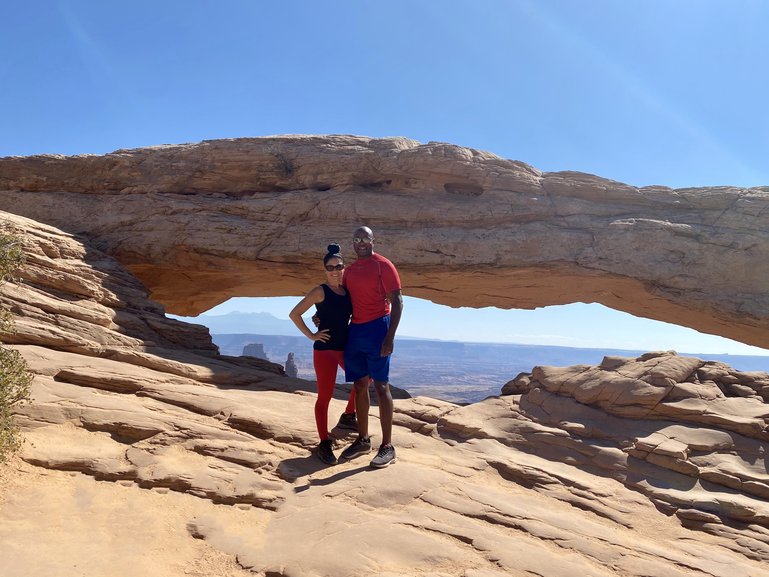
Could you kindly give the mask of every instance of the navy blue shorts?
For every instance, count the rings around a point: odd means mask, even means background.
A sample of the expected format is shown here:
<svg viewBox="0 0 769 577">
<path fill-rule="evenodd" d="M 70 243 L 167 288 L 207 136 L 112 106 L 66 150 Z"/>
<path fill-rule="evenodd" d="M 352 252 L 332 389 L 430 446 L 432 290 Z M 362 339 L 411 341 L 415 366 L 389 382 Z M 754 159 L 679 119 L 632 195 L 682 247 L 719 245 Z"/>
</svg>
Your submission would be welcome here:
<svg viewBox="0 0 769 577">
<path fill-rule="evenodd" d="M 390 316 L 386 315 L 375 320 L 360 324 L 350 323 L 347 344 L 344 352 L 345 374 L 346 382 L 353 382 L 368 375 L 376 381 L 389 382 L 389 368 L 390 356 L 380 357 L 382 343 L 389 329 L 390 321 Z"/>
</svg>

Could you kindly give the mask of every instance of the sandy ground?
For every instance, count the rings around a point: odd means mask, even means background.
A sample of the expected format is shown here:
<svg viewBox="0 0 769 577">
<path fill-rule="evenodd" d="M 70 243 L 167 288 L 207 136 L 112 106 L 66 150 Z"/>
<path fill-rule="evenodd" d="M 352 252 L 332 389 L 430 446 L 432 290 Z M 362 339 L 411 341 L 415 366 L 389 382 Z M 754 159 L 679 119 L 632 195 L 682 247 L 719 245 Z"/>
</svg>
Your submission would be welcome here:
<svg viewBox="0 0 769 577">
<path fill-rule="evenodd" d="M 234 557 L 214 549 L 203 540 L 194 538 L 187 527 L 188 522 L 200 514 L 207 514 L 213 506 L 234 526 L 259 525 L 264 522 L 258 509 L 216 506 L 192 496 L 160 490 L 144 490 L 131 483 L 100 482 L 80 473 L 53 471 L 33 467 L 14 457 L 0 469 L 0 505 L 4 513 L 0 519 L 0 574 L 4 577 L 106 576 L 117 577 L 142 575 L 148 577 L 201 577 L 205 576 L 242 577 L 253 575 L 239 567 Z M 104 534 L 103 527 L 109 527 L 111 532 Z"/>
</svg>

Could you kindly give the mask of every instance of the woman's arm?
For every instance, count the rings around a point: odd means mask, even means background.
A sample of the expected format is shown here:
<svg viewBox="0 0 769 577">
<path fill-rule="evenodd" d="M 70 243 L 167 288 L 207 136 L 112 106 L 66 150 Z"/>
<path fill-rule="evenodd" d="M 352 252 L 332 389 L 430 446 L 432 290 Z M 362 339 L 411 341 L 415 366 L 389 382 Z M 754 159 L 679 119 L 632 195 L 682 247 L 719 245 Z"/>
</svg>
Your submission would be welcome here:
<svg viewBox="0 0 769 577">
<path fill-rule="evenodd" d="M 326 342 L 330 339 L 329 330 L 325 329 L 313 333 L 308 327 L 301 316 L 313 306 L 324 300 L 324 292 L 322 287 L 318 285 L 308 292 L 306 296 L 295 306 L 289 314 L 289 317 L 303 334 L 312 341 L 317 341 Z"/>
</svg>

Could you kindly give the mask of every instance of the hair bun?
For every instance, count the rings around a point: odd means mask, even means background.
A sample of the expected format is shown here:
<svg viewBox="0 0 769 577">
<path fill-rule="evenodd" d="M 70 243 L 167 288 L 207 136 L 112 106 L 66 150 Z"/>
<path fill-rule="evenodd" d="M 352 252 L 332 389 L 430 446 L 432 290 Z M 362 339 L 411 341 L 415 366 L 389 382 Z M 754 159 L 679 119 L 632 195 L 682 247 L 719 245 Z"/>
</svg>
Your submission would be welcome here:
<svg viewBox="0 0 769 577">
<path fill-rule="evenodd" d="M 333 244 L 329 244 L 327 248 L 328 254 L 336 254 L 340 253 L 341 249 L 340 245 L 335 243 L 331 243 Z"/>
</svg>

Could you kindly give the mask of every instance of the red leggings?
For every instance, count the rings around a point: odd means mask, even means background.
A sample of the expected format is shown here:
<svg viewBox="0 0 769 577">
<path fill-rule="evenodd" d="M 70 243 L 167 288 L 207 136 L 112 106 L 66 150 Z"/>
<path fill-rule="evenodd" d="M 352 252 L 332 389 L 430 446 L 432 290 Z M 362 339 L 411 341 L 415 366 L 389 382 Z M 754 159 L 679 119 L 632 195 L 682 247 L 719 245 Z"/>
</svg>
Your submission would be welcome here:
<svg viewBox="0 0 769 577">
<path fill-rule="evenodd" d="M 329 437 L 328 426 L 328 409 L 335 387 L 338 366 L 344 369 L 343 351 L 329 350 L 317 350 L 313 349 L 313 362 L 317 380 L 318 394 L 314 410 L 317 429 L 320 439 L 324 440 Z M 345 412 L 350 413 L 355 412 L 355 389 L 352 388 Z"/>
</svg>

